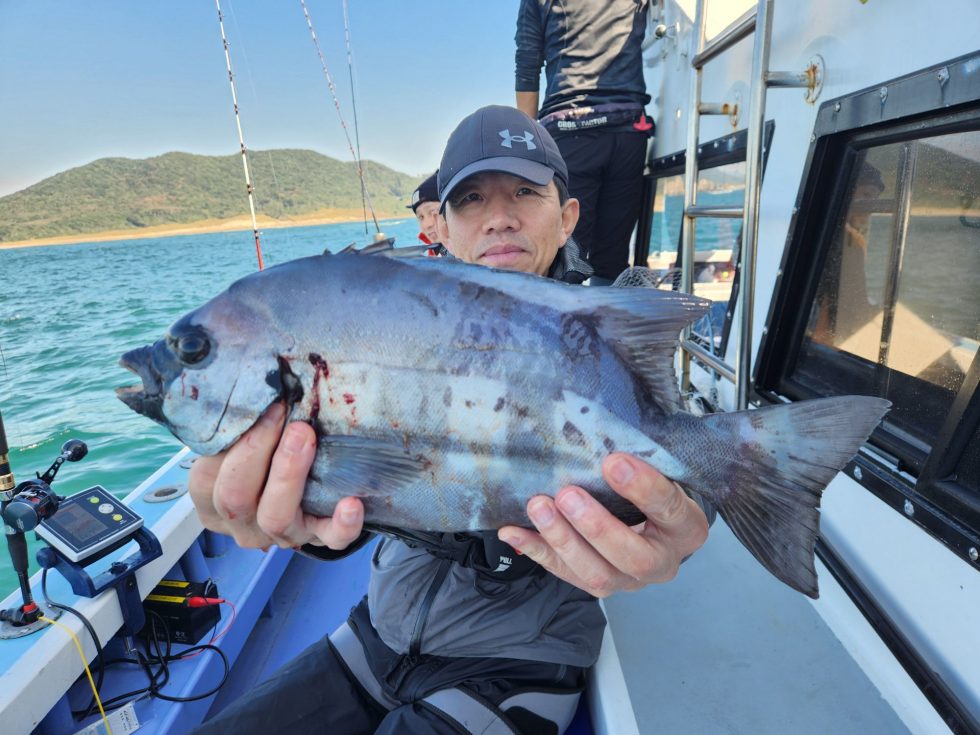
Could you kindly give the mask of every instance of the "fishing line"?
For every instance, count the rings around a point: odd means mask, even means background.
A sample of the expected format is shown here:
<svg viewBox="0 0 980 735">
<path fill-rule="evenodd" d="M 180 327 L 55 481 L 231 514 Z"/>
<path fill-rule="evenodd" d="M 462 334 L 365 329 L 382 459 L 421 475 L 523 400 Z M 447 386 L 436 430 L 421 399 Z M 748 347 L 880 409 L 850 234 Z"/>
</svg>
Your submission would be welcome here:
<svg viewBox="0 0 980 735">
<path fill-rule="evenodd" d="M 223 17 L 220 5 L 220 0 L 215 0 L 226 65 L 228 73 L 237 130 L 239 139 L 246 184 L 246 188 L 250 212 L 259 270 L 263 270 L 263 261 L 260 242 L 260 237 L 256 217 L 253 194 L 253 186 L 251 180 L 242 128 L 240 119 L 238 103 L 228 44 L 224 28 Z"/>
<path fill-rule="evenodd" d="M 351 153 L 354 159 L 362 190 L 362 198 L 368 205 L 377 233 L 381 231 L 371 199 L 364 180 L 363 167 L 350 136 L 349 128 L 342 113 L 334 82 L 327 66 L 319 44 L 305 0 L 300 1 L 322 69 L 330 90 L 334 105 L 337 111 L 343 131 Z"/>
<path fill-rule="evenodd" d="M 4 353 L 3 352 L 2 343 L 0 343 L 0 367 L 2 367 L 3 373 L 3 383 L 6 384 L 9 380 Z M 16 423 L 14 430 L 11 432 L 9 428 L 6 429 L 8 436 L 13 436 L 17 447 L 23 447 L 23 439 L 17 436 L 18 429 Z"/>
<path fill-rule="evenodd" d="M 347 0 L 343 0 L 342 4 L 344 19 L 345 39 L 351 96 L 351 100 L 353 116 L 357 159 L 361 161 L 361 151 L 359 139 L 359 129 L 356 105 L 355 85 L 354 78 L 352 52 L 348 6 Z M 365 228 L 365 234 L 367 234 L 367 219 L 365 205 L 365 188 L 362 181 L 362 205 L 363 217 Z"/>
</svg>

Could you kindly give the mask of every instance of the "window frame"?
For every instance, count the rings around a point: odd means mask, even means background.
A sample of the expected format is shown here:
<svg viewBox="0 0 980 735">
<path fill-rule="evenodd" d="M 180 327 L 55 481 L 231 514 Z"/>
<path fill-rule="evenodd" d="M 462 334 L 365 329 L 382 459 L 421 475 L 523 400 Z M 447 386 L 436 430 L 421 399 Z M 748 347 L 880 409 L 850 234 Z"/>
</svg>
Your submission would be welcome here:
<svg viewBox="0 0 980 735">
<path fill-rule="evenodd" d="M 768 328 L 761 343 L 753 377 L 754 399 L 767 403 L 819 397 L 820 393 L 793 378 L 822 272 L 850 194 L 848 186 L 864 149 L 951 133 L 980 130 L 980 77 L 973 71 L 980 62 L 980 53 L 974 53 L 823 103 L 818 114 L 766 323 Z M 980 568 L 980 495 L 958 481 L 954 473 L 980 424 L 980 355 L 979 351 L 927 453 L 915 442 L 887 429 L 887 420 L 875 430 L 866 448 L 843 470 L 895 510 L 931 534 L 973 567 Z"/>
</svg>

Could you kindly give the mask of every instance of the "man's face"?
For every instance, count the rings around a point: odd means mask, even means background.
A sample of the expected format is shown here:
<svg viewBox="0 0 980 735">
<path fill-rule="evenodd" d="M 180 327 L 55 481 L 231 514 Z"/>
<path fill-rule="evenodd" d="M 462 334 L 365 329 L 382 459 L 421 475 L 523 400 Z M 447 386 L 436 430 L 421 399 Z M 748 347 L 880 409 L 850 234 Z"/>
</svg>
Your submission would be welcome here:
<svg viewBox="0 0 980 735">
<path fill-rule="evenodd" d="M 440 206 L 439 202 L 430 202 L 422 202 L 416 207 L 415 212 L 419 227 L 421 233 L 425 235 L 430 243 L 440 242 L 438 230 L 438 222 L 440 218 L 439 211 Z"/>
<path fill-rule="evenodd" d="M 535 184 L 511 174 L 488 172 L 473 175 L 455 188 L 440 224 L 440 234 L 452 254 L 463 261 L 505 269 L 545 275 L 559 250 L 574 230 L 579 214 L 578 200 L 570 199 L 561 206 L 557 187 L 553 181 L 544 186 Z"/>
</svg>

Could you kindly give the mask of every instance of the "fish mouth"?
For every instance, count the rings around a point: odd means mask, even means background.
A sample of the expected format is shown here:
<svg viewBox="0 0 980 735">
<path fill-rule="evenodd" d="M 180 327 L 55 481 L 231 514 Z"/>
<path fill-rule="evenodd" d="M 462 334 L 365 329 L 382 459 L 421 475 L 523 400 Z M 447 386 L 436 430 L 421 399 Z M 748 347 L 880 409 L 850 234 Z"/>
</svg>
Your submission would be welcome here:
<svg viewBox="0 0 980 735">
<path fill-rule="evenodd" d="M 160 423 L 166 423 L 163 411 L 163 378 L 154 368 L 152 362 L 152 346 L 145 346 L 126 353 L 119 359 L 119 365 L 134 373 L 142 380 L 141 384 L 119 387 L 115 389 L 117 397 L 131 409 Z"/>
</svg>

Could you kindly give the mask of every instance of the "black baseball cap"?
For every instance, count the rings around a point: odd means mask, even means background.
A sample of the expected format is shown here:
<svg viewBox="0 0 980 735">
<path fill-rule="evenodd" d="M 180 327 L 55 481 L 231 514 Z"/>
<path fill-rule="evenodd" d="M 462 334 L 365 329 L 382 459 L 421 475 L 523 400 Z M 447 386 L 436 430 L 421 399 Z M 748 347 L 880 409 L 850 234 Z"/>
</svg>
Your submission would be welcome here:
<svg viewBox="0 0 980 735">
<path fill-rule="evenodd" d="M 438 189 L 443 208 L 453 190 L 465 179 L 477 173 L 492 171 L 513 174 L 538 185 L 545 185 L 556 177 L 567 187 L 568 181 L 567 167 L 553 138 L 543 126 L 516 108 L 496 105 L 482 108 L 463 119 L 449 137 L 438 172 Z"/>
<path fill-rule="evenodd" d="M 425 202 L 439 202 L 437 179 L 438 171 L 424 180 L 414 191 L 411 198 L 411 204 L 406 206 L 415 212 L 418 206 Z"/>
</svg>

